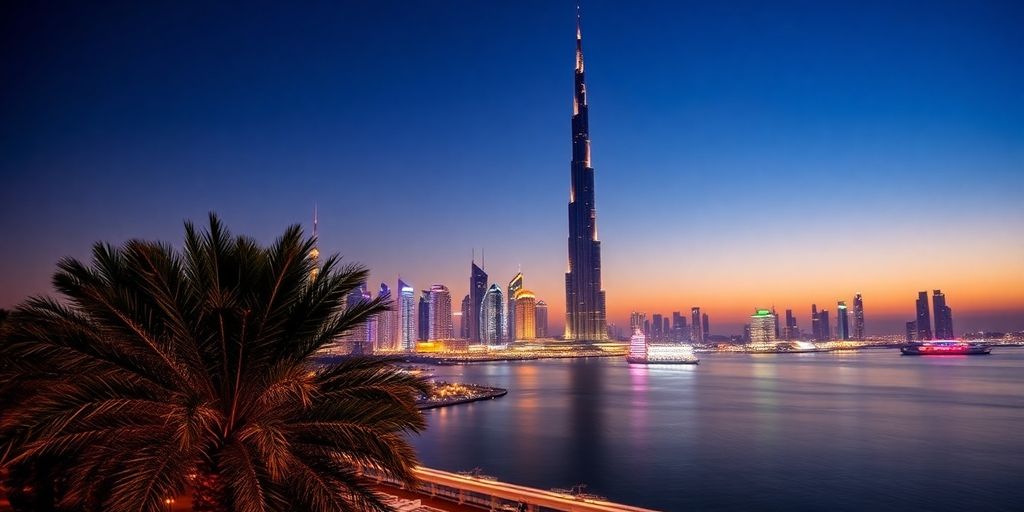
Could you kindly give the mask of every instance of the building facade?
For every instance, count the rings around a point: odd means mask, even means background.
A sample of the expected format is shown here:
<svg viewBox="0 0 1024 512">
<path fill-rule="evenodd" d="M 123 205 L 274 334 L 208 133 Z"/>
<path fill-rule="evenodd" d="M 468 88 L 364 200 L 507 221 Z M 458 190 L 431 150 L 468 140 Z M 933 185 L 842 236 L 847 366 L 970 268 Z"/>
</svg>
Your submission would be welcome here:
<svg viewBox="0 0 1024 512">
<path fill-rule="evenodd" d="M 541 300 L 536 302 L 535 315 L 535 324 L 536 336 L 539 338 L 546 338 L 549 336 L 548 321 L 548 306 L 545 301 Z"/>
<path fill-rule="evenodd" d="M 776 316 L 770 309 L 758 309 L 751 317 L 749 335 L 749 343 L 762 348 L 767 348 L 776 344 L 777 338 L 775 334 Z"/>
<path fill-rule="evenodd" d="M 857 340 L 863 340 L 865 337 L 865 323 L 863 301 L 862 295 L 860 293 L 856 293 L 853 299 L 853 313 L 854 317 L 853 338 Z"/>
<path fill-rule="evenodd" d="M 487 290 L 487 284 L 488 276 L 481 267 L 472 262 L 471 265 L 471 273 L 469 285 L 470 309 L 467 315 L 464 311 L 464 317 L 468 318 L 468 339 L 472 342 L 477 342 L 481 341 L 481 327 L 480 323 L 481 313 L 481 306 L 484 295 Z"/>
<path fill-rule="evenodd" d="M 517 273 L 508 284 L 507 293 L 507 301 L 506 320 L 507 324 L 506 339 L 517 339 L 517 334 L 516 323 L 517 319 L 515 311 L 516 305 L 516 295 L 523 287 L 524 276 L 521 272 Z"/>
<path fill-rule="evenodd" d="M 514 311 L 517 317 L 514 323 L 516 330 L 513 340 L 531 340 L 536 338 L 536 298 L 534 293 L 525 289 L 520 289 L 516 294 Z"/>
<path fill-rule="evenodd" d="M 931 320 L 929 310 L 928 296 L 926 291 L 920 291 L 916 303 L 916 313 L 917 341 L 925 341 L 933 339 L 931 327 Z"/>
<path fill-rule="evenodd" d="M 429 317 L 428 336 L 428 340 L 449 340 L 454 338 L 452 320 L 451 297 L 449 289 L 445 286 L 441 284 L 434 284 L 430 290 L 429 309 L 428 313 Z"/>
<path fill-rule="evenodd" d="M 399 279 L 397 285 L 399 295 L 398 300 L 398 315 L 399 349 L 406 352 L 412 352 L 415 348 L 416 338 L 415 317 L 416 313 L 415 296 L 415 289 L 406 283 Z"/>
<path fill-rule="evenodd" d="M 481 342 L 488 345 L 494 345 L 502 342 L 503 327 L 505 324 L 503 314 L 505 305 L 503 300 L 501 288 L 496 284 L 492 284 L 486 291 L 482 299 L 480 318 L 480 328 Z"/>
<path fill-rule="evenodd" d="M 836 339 L 841 340 L 850 340 L 849 321 L 847 307 L 845 301 L 837 301 L 837 316 L 836 320 L 837 326 L 836 335 Z"/>
</svg>

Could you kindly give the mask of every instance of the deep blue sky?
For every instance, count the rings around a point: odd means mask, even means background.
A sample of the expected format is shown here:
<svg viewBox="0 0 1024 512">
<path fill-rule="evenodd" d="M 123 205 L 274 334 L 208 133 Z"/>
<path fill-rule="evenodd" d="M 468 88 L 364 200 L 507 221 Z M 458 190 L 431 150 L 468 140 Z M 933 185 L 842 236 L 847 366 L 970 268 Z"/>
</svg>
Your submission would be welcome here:
<svg viewBox="0 0 1024 512">
<path fill-rule="evenodd" d="M 418 286 L 446 282 L 458 299 L 465 293 L 470 250 L 486 246 L 488 271 L 505 284 L 521 263 L 529 286 L 551 304 L 555 323 L 562 312 L 575 6 L 570 2 L 450 2 L 326 2 L 309 5 L 270 3 L 240 7 L 178 2 L 138 2 L 119 5 L 6 3 L 2 13 L 0 200 L 0 308 L 49 290 L 48 277 L 60 255 L 85 256 L 92 241 L 137 237 L 181 241 L 181 222 L 217 210 L 233 229 L 269 241 L 289 223 L 308 222 L 315 201 L 321 210 L 322 248 L 370 264 L 377 282 L 401 274 Z M 584 32 L 600 228 L 612 321 L 621 322 L 631 308 L 664 313 L 704 303 L 724 332 L 737 331 L 743 315 L 759 304 L 804 310 L 863 292 L 869 307 L 869 332 L 893 331 L 910 315 L 917 289 L 944 288 L 963 328 L 1024 328 L 1024 28 L 1024 2 L 586 2 Z"/>
</svg>

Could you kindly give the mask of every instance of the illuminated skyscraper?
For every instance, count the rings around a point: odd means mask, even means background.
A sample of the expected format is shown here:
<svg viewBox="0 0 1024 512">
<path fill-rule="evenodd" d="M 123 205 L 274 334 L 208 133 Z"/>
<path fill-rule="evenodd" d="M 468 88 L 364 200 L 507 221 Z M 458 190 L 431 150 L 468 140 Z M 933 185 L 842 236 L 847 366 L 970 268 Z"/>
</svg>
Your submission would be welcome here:
<svg viewBox="0 0 1024 512">
<path fill-rule="evenodd" d="M 516 329 L 514 340 L 531 340 L 536 338 L 536 300 L 535 295 L 530 291 L 523 288 L 516 292 L 514 312 L 517 316 L 515 323 Z"/>
<path fill-rule="evenodd" d="M 398 304 L 398 310 L 399 348 L 404 351 L 411 352 L 415 349 L 415 340 L 416 336 L 415 323 L 415 289 L 399 279 L 397 286 L 399 295 Z"/>
<path fill-rule="evenodd" d="M 517 332 L 516 323 L 517 319 L 515 311 L 516 303 L 516 293 L 523 288 L 523 274 L 519 271 L 509 283 L 508 287 L 506 319 L 507 327 L 507 339 L 517 339 Z"/>
<path fill-rule="evenodd" d="M 536 327 L 535 325 L 536 333 L 537 338 L 545 338 L 549 336 L 548 329 L 548 306 L 545 301 L 541 300 L 536 303 L 535 317 Z"/>
<path fill-rule="evenodd" d="M 929 311 L 928 297 L 926 291 L 920 291 L 916 303 L 916 313 L 917 341 L 925 341 L 933 339 L 931 327 L 931 321 Z"/>
<path fill-rule="evenodd" d="M 837 306 L 837 327 L 836 338 L 839 340 L 849 340 L 850 338 L 849 324 L 847 308 L 845 301 L 838 301 Z"/>
<path fill-rule="evenodd" d="M 821 341 L 827 341 L 832 339 L 832 335 L 828 310 L 821 310 L 818 314 L 819 322 L 820 338 L 817 338 Z"/>
<path fill-rule="evenodd" d="M 863 303 L 862 295 L 858 293 L 854 295 L 853 304 L 854 325 L 853 330 L 853 339 L 859 340 L 863 340 L 865 336 L 865 329 Z"/>
<path fill-rule="evenodd" d="M 436 284 L 431 287 L 429 294 L 429 309 L 428 314 L 429 318 L 428 335 L 428 339 L 433 340 L 446 340 L 454 338 L 453 334 L 451 303 L 451 296 L 447 287 L 441 284 Z"/>
<path fill-rule="evenodd" d="M 501 288 L 496 284 L 492 284 L 486 291 L 482 300 L 480 316 L 480 326 L 481 342 L 488 345 L 497 344 L 502 341 L 502 331 L 504 323 L 503 313 L 505 304 L 503 300 Z"/>
<path fill-rule="evenodd" d="M 481 306 L 484 295 L 487 290 L 487 284 L 488 276 L 481 267 L 477 266 L 474 260 L 471 264 L 471 275 L 469 285 L 470 309 L 468 317 L 468 340 L 476 342 L 481 341 L 481 326 L 480 322 L 481 314 Z"/>
<path fill-rule="evenodd" d="M 946 305 L 945 297 L 941 290 L 937 289 L 933 291 L 933 300 L 935 323 L 935 335 L 936 339 L 944 340 L 953 339 L 954 337 L 951 308 Z"/>
<path fill-rule="evenodd" d="M 777 339 L 775 335 L 775 325 L 776 323 L 775 316 L 770 309 L 759 309 L 751 316 L 749 340 L 752 345 L 757 345 L 763 348 L 768 348 L 776 343 Z"/>
<path fill-rule="evenodd" d="M 396 330 L 397 326 L 395 321 L 398 304 L 391 304 L 390 309 L 377 315 L 376 349 L 391 350 L 395 349 Z M 392 298 L 390 288 L 385 283 L 381 283 L 378 298 L 385 302 L 391 302 Z"/>
<path fill-rule="evenodd" d="M 701 343 L 704 338 L 702 327 L 702 319 L 699 307 L 691 307 L 691 341 L 694 343 Z"/>
<path fill-rule="evenodd" d="M 605 293 L 601 286 L 601 264 L 600 243 L 597 232 L 594 180 L 594 172 L 591 162 L 587 94 L 585 82 L 580 20 L 578 11 L 577 24 L 575 81 L 573 99 L 571 184 L 568 211 L 569 236 L 568 241 L 568 271 L 565 275 L 566 297 L 566 314 L 565 339 L 579 341 L 601 341 L 607 339 Z"/>
</svg>

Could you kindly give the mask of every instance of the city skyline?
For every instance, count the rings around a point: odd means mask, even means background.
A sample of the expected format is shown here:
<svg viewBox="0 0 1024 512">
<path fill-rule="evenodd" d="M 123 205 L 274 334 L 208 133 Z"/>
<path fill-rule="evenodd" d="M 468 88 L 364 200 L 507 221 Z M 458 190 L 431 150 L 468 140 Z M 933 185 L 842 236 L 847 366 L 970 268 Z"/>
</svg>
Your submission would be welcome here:
<svg viewBox="0 0 1024 512">
<path fill-rule="evenodd" d="M 370 283 L 395 283 L 398 276 L 419 290 L 442 282 L 461 298 L 469 249 L 487 247 L 490 280 L 502 288 L 521 265 L 531 290 L 549 305 L 551 332 L 560 333 L 564 314 L 565 230 L 566 165 L 571 156 L 564 137 L 572 107 L 567 89 L 573 6 L 537 3 L 524 10 L 497 6 L 485 26 L 468 22 L 479 9 L 467 2 L 449 23 L 440 9 L 401 5 L 320 8 L 323 12 L 246 14 L 237 26 L 226 28 L 227 13 L 206 14 L 203 21 L 249 44 L 233 62 L 253 79 L 234 82 L 185 48 L 163 47 L 155 41 L 175 31 L 182 13 L 171 13 L 151 38 L 134 30 L 134 22 L 163 14 L 157 7 L 117 11 L 86 31 L 71 13 L 58 13 L 47 31 L 29 13 L 14 13 L 24 26 L 11 34 L 29 47 L 3 102 L 11 150 L 0 165 L 12 181 L 3 191 L 0 307 L 9 308 L 29 295 L 47 294 L 53 264 L 62 256 L 84 257 L 96 240 L 159 239 L 178 246 L 181 221 L 202 219 L 210 209 L 265 243 L 289 223 L 309 224 L 309 209 L 319 204 L 319 250 L 370 266 Z M 712 334 L 738 334 L 752 307 L 768 305 L 794 310 L 803 330 L 811 303 L 828 306 L 864 294 L 866 334 L 901 333 L 914 314 L 911 302 L 918 291 L 941 289 L 955 306 L 955 331 L 1024 329 L 1024 250 L 1019 161 L 1024 161 L 1024 107 L 1020 99 L 1022 37 L 1008 25 L 1020 6 L 939 4 L 904 33 L 912 8 L 837 7 L 852 23 L 841 29 L 823 11 L 810 7 L 789 21 L 821 44 L 804 50 L 771 8 L 749 7 L 761 17 L 701 5 L 624 6 L 595 2 L 584 5 L 588 37 L 588 95 L 600 99 L 592 112 L 601 214 L 602 266 L 610 322 L 624 327 L 632 310 L 666 314 L 698 305 L 712 317 Z M 277 14 L 310 30 L 285 37 L 269 61 L 256 36 Z M 517 214 L 483 218 L 489 196 L 508 189 L 529 190 L 530 202 L 514 204 Z M 162 80 L 168 70 L 180 81 L 191 76 L 208 92 L 193 99 Z M 946 245 L 913 244 L 923 223 L 943 227 Z M 338 66 L 309 68 L 287 63 L 332 50 Z M 220 58 L 235 48 L 205 31 L 195 40 Z M 761 237 L 765 216 L 780 228 L 749 252 L 749 237 Z M 906 194 L 910 188 L 922 196 L 950 198 L 925 210 Z M 350 81 L 371 71 L 380 77 L 377 93 Z M 446 37 L 415 29 L 424 21 L 453 29 Z M 908 62 L 905 55 L 924 44 L 936 58 Z M 115 42 L 127 33 L 139 41 L 139 51 L 120 50 Z M 390 132 L 400 118 L 407 133 L 398 152 Z M 66 86 L 41 62 L 66 63 Z M 424 79 L 408 96 L 399 84 L 412 74 Z M 352 190 L 382 208 L 353 208 Z M 96 92 L 90 104 L 69 93 L 77 88 Z M 818 81 L 805 81 L 799 69 L 816 65 Z M 850 51 L 872 26 L 872 45 Z M 343 16 L 370 23 L 357 28 Z"/>
</svg>

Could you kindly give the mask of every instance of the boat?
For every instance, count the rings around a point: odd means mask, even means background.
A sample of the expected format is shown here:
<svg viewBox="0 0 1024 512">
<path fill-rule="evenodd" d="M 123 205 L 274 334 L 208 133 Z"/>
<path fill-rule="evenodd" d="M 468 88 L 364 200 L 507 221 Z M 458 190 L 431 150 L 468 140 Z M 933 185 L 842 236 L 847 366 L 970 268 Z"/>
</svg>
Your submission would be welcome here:
<svg viewBox="0 0 1024 512">
<path fill-rule="evenodd" d="M 983 345 L 968 343 L 956 340 L 936 340 L 934 341 L 910 343 L 899 348 L 902 355 L 923 356 L 950 355 L 987 355 L 991 353 L 991 348 Z"/>
<path fill-rule="evenodd" d="M 699 364 L 699 359 L 695 357 L 692 347 L 684 344 L 670 343 L 662 344 L 648 343 L 644 334 L 637 328 L 631 338 L 629 350 L 625 358 L 629 364 Z"/>
</svg>

